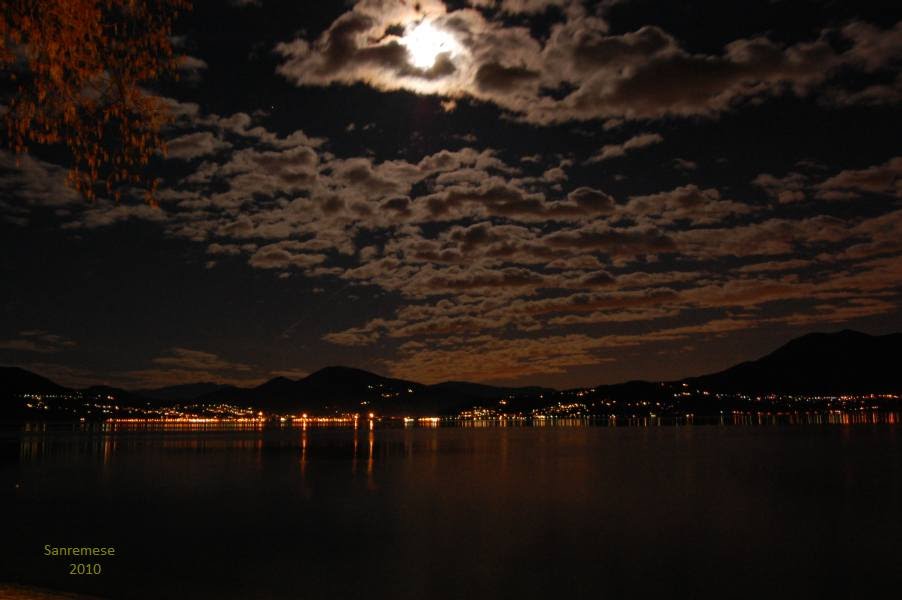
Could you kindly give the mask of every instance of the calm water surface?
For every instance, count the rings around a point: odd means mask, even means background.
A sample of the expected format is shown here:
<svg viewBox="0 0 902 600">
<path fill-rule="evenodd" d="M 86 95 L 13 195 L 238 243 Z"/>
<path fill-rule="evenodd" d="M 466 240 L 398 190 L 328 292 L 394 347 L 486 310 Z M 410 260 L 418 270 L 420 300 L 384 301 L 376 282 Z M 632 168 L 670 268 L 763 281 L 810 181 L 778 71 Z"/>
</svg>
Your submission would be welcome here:
<svg viewBox="0 0 902 600">
<path fill-rule="evenodd" d="M 0 429 L 0 501 L 4 515 L 0 580 L 110 598 L 633 598 L 637 597 L 748 598 L 895 597 L 902 579 L 902 440 L 898 425 L 884 424 L 781 426 L 426 428 L 327 429 L 107 428 L 70 426 Z M 115 546 L 117 557 L 94 560 L 104 569 L 99 576 L 69 576 L 69 559 L 43 557 L 43 546 Z"/>
</svg>

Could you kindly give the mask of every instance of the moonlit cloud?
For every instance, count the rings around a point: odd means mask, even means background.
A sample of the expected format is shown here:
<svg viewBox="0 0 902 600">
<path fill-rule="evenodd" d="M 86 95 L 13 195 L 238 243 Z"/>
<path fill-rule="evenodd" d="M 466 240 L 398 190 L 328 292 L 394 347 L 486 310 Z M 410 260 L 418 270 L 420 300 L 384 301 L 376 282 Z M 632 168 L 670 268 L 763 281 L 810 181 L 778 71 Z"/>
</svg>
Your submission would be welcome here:
<svg viewBox="0 0 902 600">
<path fill-rule="evenodd" d="M 790 93 L 804 97 L 844 67 L 873 72 L 883 69 L 902 55 L 902 25 L 885 31 L 865 22 L 850 23 L 835 33 L 851 47 L 843 51 L 828 41 L 830 31 L 807 41 L 786 45 L 763 36 L 731 40 L 720 53 L 698 54 L 687 52 L 675 37 L 658 27 L 646 26 L 630 32 L 612 35 L 606 22 L 568 2 L 503 2 L 499 14 L 469 8 L 449 12 L 443 3 L 435 1 L 412 6 L 401 2 L 359 2 L 315 39 L 300 38 L 279 44 L 275 50 L 285 58 L 277 72 L 298 85 L 318 85 L 364 83 L 382 91 L 402 90 L 490 102 L 528 122 L 543 124 L 595 119 L 656 119 L 664 117 L 714 116 L 752 98 Z M 402 38 L 389 32 L 395 27 L 408 27 L 421 22 L 448 37 L 458 49 L 428 67 L 412 63 Z M 513 13 L 540 14 L 552 5 L 567 7 L 547 40 L 538 40 L 524 27 L 509 25 L 500 15 Z M 573 90 L 561 97 L 549 91 L 564 88 Z M 494 8 L 495 3 L 476 3 L 478 9 Z M 851 94 L 844 94 L 841 102 L 852 103 Z"/>
<path fill-rule="evenodd" d="M 167 143 L 166 154 L 168 158 L 188 160 L 202 156 L 208 155 L 224 149 L 230 148 L 231 144 L 219 139 L 212 132 L 207 131 L 183 135 Z"/>
<path fill-rule="evenodd" d="M 100 228 L 130 217 L 161 221 L 171 235 L 206 241 L 210 257 L 243 259 L 250 267 L 285 277 L 294 272 L 379 288 L 407 300 L 394 316 L 323 334 L 324 343 L 364 349 L 389 338 L 401 345 L 397 359 L 387 363 L 393 373 L 430 380 L 452 375 L 442 364 L 456 359 L 474 379 L 505 379 L 560 371 L 601 360 L 605 349 L 641 341 L 627 337 L 598 339 L 578 333 L 582 327 L 665 322 L 694 310 L 716 310 L 810 300 L 822 308 L 761 319 L 750 317 L 730 321 L 736 328 L 761 326 L 767 322 L 829 322 L 892 310 L 896 304 L 878 298 L 892 285 L 879 274 L 898 267 L 898 262 L 874 263 L 872 257 L 899 250 L 885 217 L 850 222 L 824 216 L 799 219 L 774 218 L 761 208 L 694 184 L 621 199 L 593 187 L 570 185 L 564 168 L 542 168 L 542 157 L 530 157 L 540 176 L 527 186 L 520 166 L 501 160 L 495 152 L 467 147 L 430 154 L 413 161 L 334 156 L 302 131 L 279 139 L 258 131 L 258 144 L 289 138 L 297 142 L 268 150 L 225 142 L 176 187 L 162 190 L 163 209 L 129 206 L 82 211 L 71 226 Z M 825 176 L 820 183 L 800 173 L 755 176 L 753 184 L 784 204 L 786 194 L 815 189 L 896 195 L 897 180 L 893 158 L 882 165 Z M 249 367 L 222 362 L 214 355 L 178 348 L 154 361 L 154 368 L 131 372 L 133 380 L 181 382 Z M 195 121 L 207 129 L 182 136 L 205 148 L 221 131 L 242 137 L 256 127 L 244 117 L 211 119 L 198 114 Z M 814 248 L 830 244 L 864 266 L 858 274 L 830 279 L 823 276 L 828 263 L 814 260 Z M 565 341 L 574 346 L 547 361 L 529 362 L 527 349 Z M 731 276 L 703 264 L 725 256 L 749 261 Z M 678 272 L 647 270 L 668 255 L 695 267 Z M 374 245 L 360 245 L 362 232 L 382 232 L 388 241 Z M 654 340 L 684 339 L 695 330 L 671 328 Z M 441 338 L 440 349 L 411 351 L 419 340 L 431 340 L 430 349 Z M 28 339 L 3 343 L 27 351 Z M 470 361 L 474 346 L 481 349 L 484 361 Z M 202 191 L 214 184 L 222 191 L 211 195 Z M 623 151 L 647 144 L 625 142 Z"/>
<path fill-rule="evenodd" d="M 646 133 L 635 136 L 620 144 L 613 144 L 603 146 L 600 151 L 588 159 L 586 163 L 595 163 L 623 156 L 628 152 L 661 143 L 663 139 L 662 135 L 651 133 Z"/>
<path fill-rule="evenodd" d="M 899 94 L 902 25 L 858 20 L 811 26 L 793 37 L 780 28 L 702 43 L 673 23 L 615 19 L 631 2 L 606 2 L 595 7 L 571 0 L 472 0 L 466 3 L 366 0 L 335 7 L 321 24 L 281 40 L 265 60 L 255 53 L 237 68 L 268 66 L 245 90 L 215 52 L 197 54 L 205 77 L 162 101 L 171 109 L 167 155 L 152 158 L 161 180 L 154 207 L 129 190 L 118 204 L 102 198 L 87 204 L 66 186 L 64 160 L 49 152 L 16 156 L 0 152 L 0 217 L 13 254 L 77 259 L 91 276 L 99 272 L 98 259 L 141 245 L 148 264 L 182 268 L 178 282 L 158 273 L 160 290 L 214 289 L 217 301 L 204 309 L 249 336 L 231 345 L 170 340 L 120 370 L 120 384 L 161 385 L 206 380 L 252 385 L 277 372 L 297 376 L 348 356 L 392 375 L 423 380 L 544 381 L 610 367 L 612 379 L 630 368 L 626 352 L 644 353 L 741 335 L 859 323 L 897 323 L 902 299 L 902 159 L 885 142 Z M 79 334 L 38 323 L 3 331 L 0 352 L 68 357 L 85 346 Z M 266 2 L 233 2 L 230 11 L 248 19 L 272 17 Z M 88 374 L 39 363 L 74 382 Z M 247 46 L 266 53 L 274 40 L 252 39 Z M 218 327 L 192 312 L 205 337 Z M 808 143 L 794 128 L 817 128 Z M 239 316 L 231 310 L 244 299 L 252 306 Z M 19 286 L 37 285 L 23 274 Z M 219 96 L 234 90 L 234 103 Z M 253 357 L 234 350 L 253 347 Z"/>
<path fill-rule="evenodd" d="M 860 193 L 869 193 L 899 197 L 902 197 L 902 157 L 895 157 L 881 165 L 877 165 L 862 169 L 852 169 L 843 171 L 821 183 L 817 186 L 820 195 L 828 195 L 837 191 L 855 194 Z"/>
</svg>

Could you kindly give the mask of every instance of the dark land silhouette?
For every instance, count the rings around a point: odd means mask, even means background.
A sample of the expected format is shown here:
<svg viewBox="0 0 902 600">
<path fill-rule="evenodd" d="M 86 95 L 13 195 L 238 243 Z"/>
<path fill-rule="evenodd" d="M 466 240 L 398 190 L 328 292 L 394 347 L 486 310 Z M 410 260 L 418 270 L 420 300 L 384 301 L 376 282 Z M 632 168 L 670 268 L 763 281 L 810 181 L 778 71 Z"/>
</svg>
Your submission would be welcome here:
<svg viewBox="0 0 902 600">
<path fill-rule="evenodd" d="M 666 382 L 633 381 L 617 384 L 565 390 L 536 387 L 505 387 L 458 381 L 450 381 L 431 385 L 383 376 L 360 369 L 338 366 L 326 367 L 298 380 L 278 376 L 256 387 L 246 388 L 209 382 L 131 391 L 105 386 L 94 386 L 79 390 L 67 388 L 19 367 L 0 367 L 0 393 L 3 417 L 35 417 L 86 416 L 79 406 L 95 407 L 87 416 L 117 416 L 124 411 L 152 410 L 173 407 L 193 413 L 211 414 L 225 406 L 274 414 L 340 415 L 353 413 L 386 416 L 467 415 L 471 416 L 522 415 L 582 416 L 598 414 L 648 415 L 685 413 L 716 414 L 726 411 L 758 409 L 791 410 L 846 407 L 851 398 L 859 402 L 858 407 L 895 409 L 902 389 L 902 377 L 897 362 L 902 343 L 902 333 L 877 336 L 846 330 L 835 333 L 813 333 L 793 340 L 764 357 L 707 375 Z"/>
</svg>

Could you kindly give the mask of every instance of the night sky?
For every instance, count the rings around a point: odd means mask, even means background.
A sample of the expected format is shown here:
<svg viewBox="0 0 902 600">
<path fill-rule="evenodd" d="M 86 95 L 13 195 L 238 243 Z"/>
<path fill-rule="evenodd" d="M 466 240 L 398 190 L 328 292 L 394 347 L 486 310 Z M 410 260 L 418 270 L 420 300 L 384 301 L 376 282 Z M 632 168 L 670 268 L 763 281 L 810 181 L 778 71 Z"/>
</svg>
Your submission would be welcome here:
<svg viewBox="0 0 902 600">
<path fill-rule="evenodd" d="M 107 383 L 132 389 L 203 380 L 252 385 L 277 375 L 297 378 L 327 365 L 341 364 L 428 383 L 448 379 L 567 387 L 701 374 L 760 356 L 801 333 L 852 328 L 876 334 L 902 330 L 902 11 L 891 3 L 813 1 L 693 2 L 527 0 L 304 2 L 263 0 L 201 1 L 177 25 L 176 46 L 185 56 L 180 80 L 158 86 L 177 119 L 167 131 L 168 156 L 155 158 L 149 169 L 162 179 L 157 209 L 127 196 L 118 207 L 103 199 L 90 203 L 65 186 L 66 162 L 41 149 L 19 159 L 0 151 L 0 364 L 22 366 L 68 385 Z"/>
</svg>

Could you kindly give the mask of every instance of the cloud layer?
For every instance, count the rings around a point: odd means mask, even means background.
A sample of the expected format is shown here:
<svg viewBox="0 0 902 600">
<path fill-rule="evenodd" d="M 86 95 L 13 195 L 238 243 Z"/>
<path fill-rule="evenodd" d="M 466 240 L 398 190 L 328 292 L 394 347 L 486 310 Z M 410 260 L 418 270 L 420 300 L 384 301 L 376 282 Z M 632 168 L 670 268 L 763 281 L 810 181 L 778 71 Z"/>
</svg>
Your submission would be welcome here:
<svg viewBox="0 0 902 600">
<path fill-rule="evenodd" d="M 666 117 L 715 116 L 753 98 L 787 94 L 803 96 L 826 84 L 844 68 L 871 74 L 891 67 L 902 55 L 902 22 L 885 31 L 865 22 L 852 22 L 835 31 L 825 30 L 811 40 L 788 45 L 762 36 L 732 40 L 717 54 L 690 53 L 674 36 L 656 26 L 645 26 L 633 31 L 612 34 L 606 21 L 589 13 L 577 2 L 477 2 L 472 8 L 450 11 L 438 0 L 413 4 L 396 0 L 361 0 L 314 39 L 299 38 L 279 44 L 275 49 L 284 59 L 277 72 L 297 85 L 366 84 L 383 91 L 402 90 L 490 102 L 530 123 L 549 124 L 577 120 L 648 120 Z M 456 51 L 441 54 L 428 69 L 415 67 L 403 36 L 422 21 L 454 38 Z M 546 40 L 535 38 L 529 28 L 511 23 L 506 15 L 543 13 L 552 5 L 564 9 Z M 829 97 L 835 104 L 872 103 L 898 96 L 894 88 L 883 84 L 856 91 L 833 87 Z"/>
<path fill-rule="evenodd" d="M 478 102 L 510 117 L 503 125 L 540 134 L 556 123 L 601 119 L 573 150 L 523 149 L 458 130 L 430 151 L 361 148 L 373 125 L 343 125 L 328 135 L 277 129 L 264 111 L 213 114 L 190 102 L 166 100 L 175 115 L 167 155 L 155 158 L 170 174 L 161 184 L 157 209 L 135 201 L 86 205 L 64 185 L 65 169 L 39 158 L 0 153 L 0 216 L 13 227 L 27 228 L 43 217 L 67 235 L 83 236 L 127 222 L 140 223 L 194 246 L 211 276 L 225 265 L 292 282 L 302 278 L 340 303 L 353 296 L 367 299 L 344 320 L 326 323 L 313 342 L 317 349 L 377 354 L 390 374 L 426 381 L 446 379 L 506 380 L 560 373 L 621 360 L 626 352 L 693 343 L 764 327 L 822 326 L 871 316 L 898 314 L 902 277 L 902 158 L 893 154 L 823 164 L 797 157 L 785 163 L 769 156 L 735 168 L 738 184 L 713 176 L 724 157 L 670 153 L 681 137 L 674 124 L 689 126 L 779 95 L 816 98 L 815 109 L 841 111 L 854 104 L 873 106 L 894 97 L 902 29 L 851 21 L 794 43 L 758 36 L 733 40 L 717 52 L 690 52 L 674 35 L 655 25 L 615 33 L 600 14 L 589 14 L 578 1 L 478 0 L 454 12 L 438 1 L 364 0 L 342 14 L 323 31 L 280 43 L 278 75 L 300 86 L 329 86 L 337 94 L 353 84 L 441 96 L 450 120 L 461 103 Z M 172 347 L 127 373 L 129 380 L 156 385 L 200 380 L 252 382 L 273 371 L 248 360 L 228 359 L 198 348 Z M 457 40 L 427 68 L 414 67 L 402 36 L 425 19 Z M 43 354 L 71 349 L 75 343 L 61 335 L 15 329 L 0 342 L 0 351 Z M 526 26 L 539 16 L 554 22 L 544 35 Z"/>
</svg>

